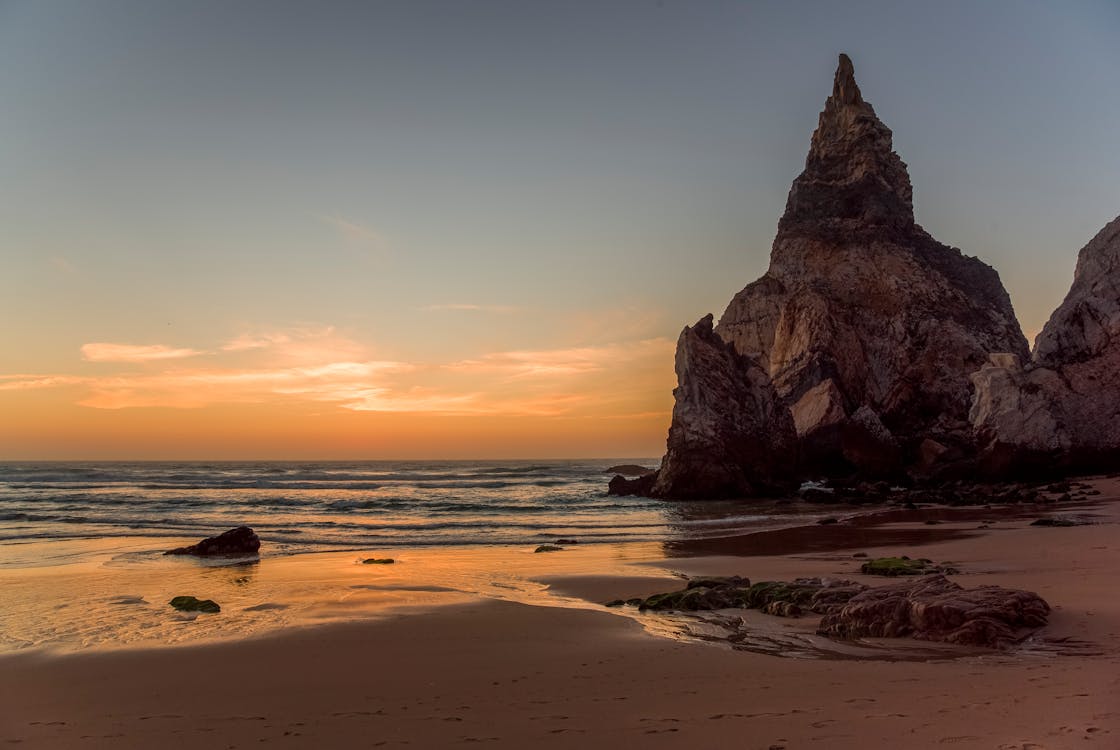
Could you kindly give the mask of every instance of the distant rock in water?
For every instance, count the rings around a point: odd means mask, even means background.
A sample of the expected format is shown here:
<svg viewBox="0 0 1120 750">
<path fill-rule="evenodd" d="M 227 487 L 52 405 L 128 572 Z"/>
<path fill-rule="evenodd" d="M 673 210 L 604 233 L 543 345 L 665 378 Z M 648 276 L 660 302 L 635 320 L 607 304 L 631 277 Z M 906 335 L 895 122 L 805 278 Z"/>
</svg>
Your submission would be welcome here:
<svg viewBox="0 0 1120 750">
<path fill-rule="evenodd" d="M 679 499 L 764 493 L 797 475 L 887 477 L 908 471 L 937 472 L 971 455 L 970 376 L 999 352 L 1025 359 L 1028 348 L 998 274 L 989 266 L 933 239 L 914 220 L 911 183 L 904 163 L 892 149 L 892 134 L 861 95 L 849 57 L 841 55 L 833 86 L 812 139 L 804 171 L 794 180 L 772 249 L 769 271 L 734 297 L 713 332 L 710 316 L 682 334 L 677 351 L 678 388 L 666 455 L 652 494 Z"/>
<path fill-rule="evenodd" d="M 1030 362 L 1008 357 L 993 357 L 986 367 L 974 375 L 975 393 L 971 417 L 982 452 L 982 467 L 991 474 L 1028 473 L 1043 467 L 1053 470 L 1091 470 L 1113 466 L 1120 457 L 1120 216 L 1102 229 L 1079 253 L 1073 284 L 1067 296 L 1039 334 Z"/>
<path fill-rule="evenodd" d="M 260 539 L 253 530 L 245 525 L 222 533 L 220 536 L 205 539 L 196 544 L 167 551 L 164 555 L 190 555 L 203 557 L 210 556 L 237 555 L 256 554 L 260 549 Z"/>
<path fill-rule="evenodd" d="M 619 474 L 614 476 L 608 483 L 608 494 L 620 496 L 650 496 L 657 474 L 653 473 L 644 475 L 631 479 Z"/>
<path fill-rule="evenodd" d="M 604 470 L 604 473 L 616 474 L 620 474 L 627 477 L 638 477 L 656 473 L 656 469 L 649 468 L 634 464 L 623 464 L 610 467 Z"/>
<path fill-rule="evenodd" d="M 751 359 L 740 354 L 714 332 L 711 314 L 681 332 L 677 345 L 675 366 L 678 381 L 667 453 L 649 491 L 655 497 L 687 498 L 740 497 L 790 489 L 796 454 L 794 424 L 788 410 L 779 401 L 767 374 Z"/>
</svg>

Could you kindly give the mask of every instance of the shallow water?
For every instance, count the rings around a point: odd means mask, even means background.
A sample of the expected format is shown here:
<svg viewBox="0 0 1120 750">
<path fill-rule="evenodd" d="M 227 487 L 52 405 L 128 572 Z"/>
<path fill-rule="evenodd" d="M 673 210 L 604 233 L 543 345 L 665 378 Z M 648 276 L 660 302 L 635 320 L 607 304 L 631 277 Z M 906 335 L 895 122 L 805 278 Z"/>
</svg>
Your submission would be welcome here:
<svg viewBox="0 0 1120 750">
<path fill-rule="evenodd" d="M 670 503 L 644 498 L 607 496 L 605 469 L 615 463 L 635 463 L 635 458 L 609 461 L 405 462 L 280 462 L 0 463 L 0 565 L 18 567 L 72 562 L 83 545 L 56 546 L 50 556 L 20 553 L 21 542 L 153 537 L 194 540 L 240 525 L 253 526 L 273 555 L 349 548 L 535 544 L 551 538 L 577 538 L 583 543 L 705 538 L 733 534 L 776 523 L 789 516 L 791 509 L 764 503 Z M 653 467 L 657 460 L 636 460 Z"/>
<path fill-rule="evenodd" d="M 665 569 L 633 565 L 663 559 L 673 545 L 807 523 L 834 509 L 762 501 L 685 503 L 606 496 L 607 468 L 616 463 L 657 463 L 620 458 L 612 461 L 497 462 L 4 463 L 0 472 L 0 650 L 46 647 L 68 649 L 186 643 L 243 636 L 317 622 L 380 616 L 406 607 L 425 607 L 491 598 L 545 606 L 596 607 L 600 604 L 551 592 L 541 577 L 593 575 L 666 576 Z M 259 559 L 236 561 L 163 556 L 163 551 L 242 524 L 252 526 L 263 540 Z M 169 608 L 168 601 L 179 594 L 217 600 L 223 611 L 217 615 L 182 614 Z M 561 538 L 579 541 L 562 552 L 534 554 L 536 545 Z M 396 558 L 395 565 L 361 565 L 364 557 Z"/>
</svg>

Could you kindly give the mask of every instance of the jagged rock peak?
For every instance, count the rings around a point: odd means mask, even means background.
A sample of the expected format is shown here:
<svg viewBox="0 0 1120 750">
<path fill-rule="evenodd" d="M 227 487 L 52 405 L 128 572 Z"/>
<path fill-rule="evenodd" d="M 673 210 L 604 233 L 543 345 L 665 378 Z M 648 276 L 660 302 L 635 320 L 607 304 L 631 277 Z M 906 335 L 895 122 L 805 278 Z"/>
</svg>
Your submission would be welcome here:
<svg viewBox="0 0 1120 750">
<path fill-rule="evenodd" d="M 859 105 L 864 103 L 858 86 L 854 77 L 854 67 L 849 57 L 845 53 L 840 53 L 838 67 L 834 77 L 834 87 L 829 101 L 844 105 Z"/>
<path fill-rule="evenodd" d="M 1053 314 L 1037 339 L 1033 356 L 1036 363 L 1046 366 L 1056 367 L 1098 356 L 1116 340 L 1120 343 L 1120 215 L 1097 233 L 1079 253 L 1072 286 L 1066 298 Z"/>
<path fill-rule="evenodd" d="M 792 186 L 780 227 L 789 230 L 834 229 L 837 222 L 902 229 L 913 226 L 912 188 L 905 164 L 893 150 L 891 130 L 880 121 L 871 105 L 864 100 L 854 76 L 854 67 L 848 55 L 841 54 L 834 79 L 833 90 L 820 115 L 818 126 L 813 135 L 805 169 Z"/>
</svg>

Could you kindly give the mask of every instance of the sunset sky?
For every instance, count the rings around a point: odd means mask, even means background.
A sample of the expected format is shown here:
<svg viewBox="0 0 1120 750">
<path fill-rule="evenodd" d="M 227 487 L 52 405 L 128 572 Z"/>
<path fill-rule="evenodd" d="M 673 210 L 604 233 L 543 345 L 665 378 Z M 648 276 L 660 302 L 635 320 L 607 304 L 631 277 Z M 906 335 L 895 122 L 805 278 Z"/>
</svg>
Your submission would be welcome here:
<svg viewBox="0 0 1120 750">
<path fill-rule="evenodd" d="M 1068 290 L 1077 250 L 1120 211 L 1120 5 L 1111 0 L 1066 3 L 550 2 L 393 2 L 343 3 L 0 0 L 0 458 L 434 458 L 652 456 L 662 453 L 672 400 L 674 342 L 681 328 L 709 312 L 719 315 L 733 294 L 762 273 L 790 183 L 800 170 L 840 51 L 851 54 L 862 91 L 888 126 L 914 181 L 917 219 L 933 236 L 997 267 L 1030 338 Z"/>
</svg>

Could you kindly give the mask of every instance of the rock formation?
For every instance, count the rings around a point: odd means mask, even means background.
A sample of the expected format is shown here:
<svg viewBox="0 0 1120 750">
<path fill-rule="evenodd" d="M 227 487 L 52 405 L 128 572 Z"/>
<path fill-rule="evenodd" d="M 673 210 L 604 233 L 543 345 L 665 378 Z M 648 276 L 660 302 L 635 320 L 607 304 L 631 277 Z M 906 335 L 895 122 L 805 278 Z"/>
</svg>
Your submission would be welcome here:
<svg viewBox="0 0 1120 750">
<path fill-rule="evenodd" d="M 649 490 L 654 496 L 684 498 L 751 496 L 771 490 L 792 475 L 796 451 L 793 421 L 788 410 L 779 402 L 768 376 L 754 361 L 740 354 L 714 332 L 712 314 L 684 329 L 678 341 L 675 363 L 678 385 L 674 392 L 676 400 L 668 440 L 668 452 Z"/>
<path fill-rule="evenodd" d="M 735 296 L 715 330 L 741 353 L 756 358 L 773 378 L 776 391 L 790 407 L 810 467 L 840 473 L 850 466 L 875 475 L 916 460 L 921 442 L 928 439 L 950 448 L 967 442 L 971 376 L 997 351 L 1026 356 L 1027 348 L 1007 294 L 993 268 L 937 242 L 914 222 L 911 186 L 905 165 L 892 149 L 891 133 L 860 94 L 849 58 L 842 55 L 833 88 L 812 141 L 804 172 L 794 181 L 773 247 L 767 274 Z"/>
<path fill-rule="evenodd" d="M 1045 625 L 1051 607 L 1037 595 L 1026 591 L 987 586 L 965 589 L 941 575 L 929 575 L 916 580 L 867 589 L 849 599 L 847 603 L 824 616 L 818 629 L 818 634 L 844 638 L 908 636 L 917 639 L 1002 649 L 1020 642 L 1035 629 Z"/>
<path fill-rule="evenodd" d="M 167 551 L 164 555 L 220 556 L 227 555 L 244 555 L 258 553 L 260 546 L 260 540 L 256 533 L 249 527 L 241 526 L 223 533 L 216 537 L 207 538 L 196 544 Z"/>
<path fill-rule="evenodd" d="M 1007 356 L 993 356 L 987 366 L 973 375 L 975 395 L 970 416 L 981 448 L 982 467 L 993 475 L 1044 469 L 1064 471 L 1094 469 L 1120 458 L 1120 216 L 1107 225 L 1080 251 L 1071 289 L 1037 338 L 1030 362 Z"/>
<path fill-rule="evenodd" d="M 711 336 L 704 321 L 682 334 L 677 353 L 678 389 L 667 453 L 652 494 L 674 498 L 757 493 L 760 486 L 789 475 L 794 441 L 797 445 L 803 474 L 889 476 L 915 464 L 930 470 L 969 454 L 971 376 L 997 352 L 1025 358 L 1028 350 L 1004 287 L 992 267 L 934 240 L 914 222 L 911 185 L 905 164 L 892 149 L 891 133 L 861 96 L 849 57 L 841 55 L 832 90 L 814 133 L 804 171 L 794 181 L 777 231 L 768 272 L 735 296 Z M 789 440 L 784 413 L 788 413 L 798 440 Z M 770 464 L 779 454 L 786 459 L 780 466 Z"/>
<path fill-rule="evenodd" d="M 844 579 L 802 578 L 790 582 L 772 581 L 753 583 L 737 576 L 690 579 L 685 589 L 639 599 L 611 601 L 607 606 L 637 606 L 642 610 L 691 612 L 734 608 L 759 610 L 766 614 L 783 617 L 797 617 L 811 613 L 823 615 L 817 629 L 818 634 L 847 639 L 867 637 L 903 637 L 993 648 L 1012 646 L 1046 623 L 1050 606 L 1035 593 L 993 586 L 965 589 L 938 573 L 875 588 Z"/>
</svg>

